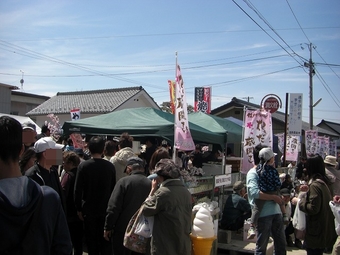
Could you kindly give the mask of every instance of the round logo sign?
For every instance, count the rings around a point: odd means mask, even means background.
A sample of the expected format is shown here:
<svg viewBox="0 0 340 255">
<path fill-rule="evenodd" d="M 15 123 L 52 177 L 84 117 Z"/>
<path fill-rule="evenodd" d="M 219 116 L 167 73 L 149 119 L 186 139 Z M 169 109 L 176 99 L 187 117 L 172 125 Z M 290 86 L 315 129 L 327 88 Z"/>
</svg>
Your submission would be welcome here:
<svg viewBox="0 0 340 255">
<path fill-rule="evenodd" d="M 279 109 L 280 105 L 280 104 L 277 98 L 273 97 L 270 97 L 266 98 L 263 104 L 264 109 L 269 112 L 272 113 L 276 112 Z"/>
</svg>

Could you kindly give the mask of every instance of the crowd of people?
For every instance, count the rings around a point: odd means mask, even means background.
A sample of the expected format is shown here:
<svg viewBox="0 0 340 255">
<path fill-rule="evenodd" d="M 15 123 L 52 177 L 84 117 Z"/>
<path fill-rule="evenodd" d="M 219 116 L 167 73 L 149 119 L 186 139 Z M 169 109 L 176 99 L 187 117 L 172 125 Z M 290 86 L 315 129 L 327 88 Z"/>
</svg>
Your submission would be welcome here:
<svg viewBox="0 0 340 255">
<path fill-rule="evenodd" d="M 205 157 L 199 144 L 194 151 L 180 153 L 173 162 L 167 141 L 158 144 L 154 138 L 146 138 L 146 150 L 137 156 L 132 148 L 133 138 L 127 132 L 107 140 L 99 136 L 91 137 L 83 148 L 74 148 L 72 139 L 66 138 L 63 143 L 56 142 L 51 136 L 47 127 L 42 127 L 42 134 L 36 135 L 35 126 L 28 123 L 21 124 L 10 117 L 4 116 L 0 118 L 0 138 L 2 142 L 0 149 L 0 226 L 1 254 L 69 254 L 82 255 L 85 248 L 88 254 L 116 254 L 123 255 L 138 254 L 123 246 L 124 234 L 129 221 L 136 211 L 140 209 L 146 217 L 154 216 L 154 227 L 147 254 L 158 255 L 191 254 L 191 242 L 190 237 L 192 217 L 192 197 L 181 179 L 181 169 L 193 167 L 201 168 L 204 162 L 219 160 L 217 149 Z M 302 158 L 298 164 L 292 163 L 287 174 L 280 176 L 274 165 L 275 155 L 271 149 L 258 144 L 253 150 L 254 166 L 248 172 L 245 183 L 238 181 L 233 184 L 233 192 L 226 201 L 220 222 L 220 228 L 236 231 L 242 228 L 245 220 L 251 219 L 251 226 L 248 232 L 248 239 L 257 237 L 255 254 L 265 254 L 270 236 L 274 241 L 275 255 L 286 254 L 286 246 L 293 246 L 306 250 L 308 255 L 319 254 L 333 250 L 335 254 L 339 254 L 340 240 L 335 231 L 334 217 L 328 204 L 332 199 L 336 203 L 340 203 L 340 173 L 336 158 L 328 155 L 324 158 L 318 155 Z M 297 208 L 306 214 L 306 228 L 304 241 L 298 238 L 291 220 Z"/>
<path fill-rule="evenodd" d="M 180 177 L 180 170 L 184 165 L 178 156 L 176 162 L 172 161 L 168 143 L 158 145 L 153 138 L 146 138 L 146 152 L 136 155 L 133 149 L 133 138 L 127 133 L 106 140 L 99 136 L 94 136 L 87 140 L 83 149 L 76 148 L 70 138 L 57 141 L 52 137 L 48 128 L 44 126 L 40 135 L 36 133 L 35 126 L 28 123 L 21 124 L 12 118 L 6 116 L 0 118 L 0 138 L 2 142 L 0 154 L 0 237 L 4 245 L 0 245 L 0 254 L 69 254 L 82 255 L 85 249 L 88 254 L 115 254 L 124 255 L 137 254 L 123 246 L 124 234 L 129 221 L 134 213 L 142 206 L 145 216 L 156 216 L 151 240 L 149 245 L 148 254 L 191 254 L 190 234 L 191 230 L 192 202 L 190 194 Z"/>
<path fill-rule="evenodd" d="M 220 223 L 220 228 L 234 231 L 243 228 L 245 220 L 251 222 L 247 238 L 252 239 L 257 235 L 255 254 L 266 254 L 269 237 L 273 237 L 275 254 L 286 254 L 286 246 L 295 247 L 306 250 L 308 255 L 328 253 L 339 254 L 340 242 L 336 235 L 334 217 L 329 204 L 333 199 L 335 203 L 339 203 L 340 174 L 339 165 L 335 156 L 327 155 L 324 159 L 319 155 L 313 155 L 307 158 L 301 156 L 301 161 L 297 164 L 293 161 L 288 168 L 288 173 L 279 174 L 274 165 L 274 159 L 275 155 L 271 149 L 258 144 L 253 151 L 254 167 L 248 171 L 246 178 L 246 185 L 240 181 L 235 183 L 233 187 L 233 193 L 227 198 Z M 296 208 L 305 213 L 306 217 L 305 235 L 304 240 L 300 240 L 292 220 Z"/>
</svg>

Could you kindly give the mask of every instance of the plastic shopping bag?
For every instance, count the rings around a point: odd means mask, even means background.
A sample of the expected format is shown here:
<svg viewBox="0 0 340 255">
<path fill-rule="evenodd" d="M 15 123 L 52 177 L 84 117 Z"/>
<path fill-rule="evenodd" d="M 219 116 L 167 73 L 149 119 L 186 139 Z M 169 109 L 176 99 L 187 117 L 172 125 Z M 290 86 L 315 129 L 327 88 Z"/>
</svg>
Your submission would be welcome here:
<svg viewBox="0 0 340 255">
<path fill-rule="evenodd" d="M 329 204 L 335 218 L 335 228 L 336 232 L 340 237 L 340 204 L 337 204 L 332 201 L 330 201 Z"/>
<path fill-rule="evenodd" d="M 300 210 L 298 205 L 300 201 L 300 199 L 299 199 L 296 207 L 295 210 L 292 223 L 294 228 L 295 228 L 295 235 L 297 239 L 304 240 L 306 229 L 306 218 L 305 213 Z"/>
<path fill-rule="evenodd" d="M 153 216 L 149 217 L 145 217 L 142 213 L 140 217 L 138 220 L 134 233 L 147 238 L 151 237 L 152 235 L 153 226 L 154 222 L 154 218 Z"/>
</svg>

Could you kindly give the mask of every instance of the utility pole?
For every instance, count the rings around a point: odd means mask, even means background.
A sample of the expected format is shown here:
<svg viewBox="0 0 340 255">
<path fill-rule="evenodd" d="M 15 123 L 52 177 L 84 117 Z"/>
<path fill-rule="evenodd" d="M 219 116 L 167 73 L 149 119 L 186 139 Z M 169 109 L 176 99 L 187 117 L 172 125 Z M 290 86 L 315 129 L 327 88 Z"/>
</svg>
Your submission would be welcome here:
<svg viewBox="0 0 340 255">
<path fill-rule="evenodd" d="M 312 60 L 312 52 L 313 48 L 315 49 L 316 47 L 311 44 L 313 43 L 307 44 L 308 47 L 310 52 L 310 56 L 308 64 L 306 61 L 304 64 L 304 66 L 309 68 L 309 126 L 310 130 L 313 130 L 313 106 L 314 108 L 313 101 L 313 77 L 315 73 L 314 66 L 314 64 Z"/>
<path fill-rule="evenodd" d="M 248 103 L 250 99 L 253 99 L 253 97 L 248 97 L 250 96 L 246 97 L 242 97 L 242 99 L 247 99 L 247 101 Z"/>
</svg>

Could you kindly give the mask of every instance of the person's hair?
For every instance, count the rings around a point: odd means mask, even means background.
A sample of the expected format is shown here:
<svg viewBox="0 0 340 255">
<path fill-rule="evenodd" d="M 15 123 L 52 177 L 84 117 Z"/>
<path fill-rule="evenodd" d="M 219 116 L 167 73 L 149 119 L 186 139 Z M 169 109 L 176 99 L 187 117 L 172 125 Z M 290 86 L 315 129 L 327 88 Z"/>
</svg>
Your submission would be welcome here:
<svg viewBox="0 0 340 255">
<path fill-rule="evenodd" d="M 79 157 L 75 152 L 71 151 L 64 151 L 63 154 L 63 161 L 68 163 L 68 162 L 72 163 L 73 166 L 77 167 L 80 163 L 80 159 Z"/>
<path fill-rule="evenodd" d="M 73 146 L 73 142 L 71 138 L 68 138 L 67 141 L 67 145 L 72 146 Z"/>
<path fill-rule="evenodd" d="M 320 155 L 316 154 L 317 155 L 313 155 L 307 159 L 306 168 L 307 170 L 308 178 L 314 180 L 318 179 L 322 179 L 324 181 L 328 184 L 330 184 L 330 181 L 326 175 L 325 168 L 324 160 L 323 159 Z"/>
<path fill-rule="evenodd" d="M 170 158 L 170 156 L 169 152 L 166 148 L 162 147 L 159 147 L 152 155 L 149 164 L 149 170 L 154 170 L 155 168 L 155 166 L 159 161 L 160 160 L 164 158 Z"/>
<path fill-rule="evenodd" d="M 32 157 L 36 157 L 36 152 L 35 154 L 34 148 L 31 147 L 27 149 L 21 156 L 19 162 L 19 164 L 22 174 L 27 164 Z"/>
<path fill-rule="evenodd" d="M 259 153 L 261 149 L 266 148 L 267 146 L 260 144 L 256 145 L 253 149 L 253 156 L 254 164 L 257 165 L 260 163 Z"/>
<path fill-rule="evenodd" d="M 132 137 L 126 132 L 125 132 L 121 134 L 119 141 L 119 145 L 121 149 L 127 147 L 133 148 L 132 147 L 133 137 Z"/>
<path fill-rule="evenodd" d="M 104 153 L 104 155 L 110 156 L 114 156 L 112 155 L 116 152 L 114 151 L 117 151 L 117 146 L 115 142 L 111 140 L 109 140 L 105 142 Z"/>
<path fill-rule="evenodd" d="M 95 136 L 91 138 L 88 143 L 88 147 L 91 154 L 102 154 L 104 150 L 105 142 L 105 141 L 102 137 L 96 136 Z"/>
<path fill-rule="evenodd" d="M 41 132 L 42 133 L 46 133 L 48 130 L 49 132 L 49 130 L 48 126 L 44 125 L 43 127 L 42 125 Z"/>
<path fill-rule="evenodd" d="M 201 151 L 201 145 L 200 144 L 196 144 L 195 146 L 195 150 L 197 150 Z"/>
<path fill-rule="evenodd" d="M 20 123 L 15 119 L 8 116 L 2 116 L 0 119 L 0 139 L 1 143 L 0 150 L 0 159 L 6 163 L 8 163 L 11 161 L 19 161 L 19 156 L 23 145 L 22 138 L 22 127 Z"/>
</svg>

